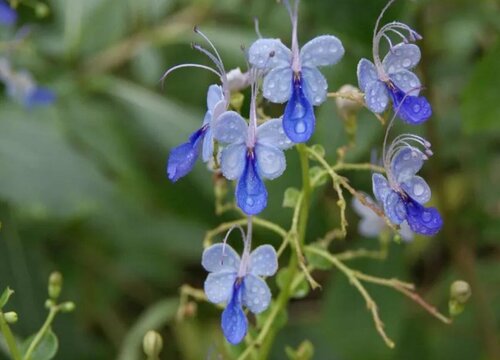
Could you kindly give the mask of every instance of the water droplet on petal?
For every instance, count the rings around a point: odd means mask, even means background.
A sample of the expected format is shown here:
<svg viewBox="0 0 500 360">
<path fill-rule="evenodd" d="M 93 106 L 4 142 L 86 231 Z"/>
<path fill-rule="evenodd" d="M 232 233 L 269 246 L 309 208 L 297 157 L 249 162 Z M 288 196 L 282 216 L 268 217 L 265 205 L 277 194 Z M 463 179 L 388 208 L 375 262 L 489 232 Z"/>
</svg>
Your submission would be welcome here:
<svg viewBox="0 0 500 360">
<path fill-rule="evenodd" d="M 409 67 L 411 64 L 411 60 L 407 58 L 403 60 L 402 65 L 405 67 Z"/>
<path fill-rule="evenodd" d="M 306 126 L 304 122 L 300 121 L 296 123 L 295 127 L 295 131 L 299 134 L 301 134 L 305 132 L 306 130 Z"/>
<path fill-rule="evenodd" d="M 419 196 L 423 195 L 425 189 L 422 185 L 417 183 L 417 184 L 414 185 L 413 190 L 414 195 Z"/>
</svg>

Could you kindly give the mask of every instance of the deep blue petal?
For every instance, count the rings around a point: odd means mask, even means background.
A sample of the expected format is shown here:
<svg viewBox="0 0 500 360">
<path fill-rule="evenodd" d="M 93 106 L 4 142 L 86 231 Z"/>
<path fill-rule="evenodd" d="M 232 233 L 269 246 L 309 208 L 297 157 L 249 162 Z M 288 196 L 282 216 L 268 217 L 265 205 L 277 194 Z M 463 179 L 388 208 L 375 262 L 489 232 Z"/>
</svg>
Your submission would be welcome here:
<svg viewBox="0 0 500 360">
<path fill-rule="evenodd" d="M 401 90 L 392 84 L 391 86 L 387 86 L 392 98 L 394 110 L 401 119 L 407 123 L 413 125 L 417 125 L 426 121 L 432 114 L 432 109 L 430 104 L 424 96 L 415 96 L 407 95 Z"/>
<path fill-rule="evenodd" d="M 15 24 L 17 20 L 17 12 L 8 5 L 5 1 L 1 0 L 0 1 L 0 24 L 9 26 Z"/>
<path fill-rule="evenodd" d="M 55 93 L 51 90 L 47 88 L 41 87 L 36 87 L 35 89 L 28 93 L 24 100 L 24 105 L 29 108 L 36 106 L 48 105 L 54 102 L 56 98 Z"/>
<path fill-rule="evenodd" d="M 283 118 L 283 127 L 285 132 L 289 139 L 295 143 L 300 143 L 308 141 L 314 132 L 315 124 L 315 117 L 313 108 L 311 104 L 304 94 L 302 84 L 302 78 L 293 79 L 293 85 L 292 94 L 286 106 Z"/>
<path fill-rule="evenodd" d="M 255 215 L 261 212 L 267 205 L 267 196 L 268 196 L 266 188 L 260 176 L 257 171 L 256 164 L 256 159 L 253 152 L 248 152 L 246 158 L 246 162 L 244 170 L 238 181 L 235 194 L 238 206 L 248 215 Z"/>
<path fill-rule="evenodd" d="M 417 233 L 428 236 L 436 234 L 441 228 L 443 224 L 443 221 L 440 214 L 436 208 L 432 207 L 427 208 L 410 198 L 408 198 L 405 202 L 407 213 L 407 220 L 411 230 Z"/>
<path fill-rule="evenodd" d="M 246 334 L 248 325 L 247 319 L 242 309 L 242 295 L 244 287 L 244 283 L 237 280 L 234 285 L 233 292 L 230 302 L 227 305 L 222 314 L 221 321 L 221 325 L 224 335 L 228 342 L 234 345 L 238 344 L 242 341 Z"/>
<path fill-rule="evenodd" d="M 182 144 L 172 149 L 169 156 L 167 168 L 168 178 L 173 182 L 175 182 L 186 175 L 191 171 L 195 164 L 199 154 L 199 144 L 205 133 L 206 128 L 201 128 L 191 135 L 188 142 Z"/>
</svg>

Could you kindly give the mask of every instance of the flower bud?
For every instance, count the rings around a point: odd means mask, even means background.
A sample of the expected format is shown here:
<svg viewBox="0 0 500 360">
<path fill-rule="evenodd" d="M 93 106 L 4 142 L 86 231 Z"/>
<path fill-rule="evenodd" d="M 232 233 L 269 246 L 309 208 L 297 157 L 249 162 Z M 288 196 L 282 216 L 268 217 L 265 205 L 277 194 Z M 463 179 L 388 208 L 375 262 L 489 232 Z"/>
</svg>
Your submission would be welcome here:
<svg viewBox="0 0 500 360">
<path fill-rule="evenodd" d="M 356 113 L 362 106 L 363 96 L 359 89 L 354 86 L 349 84 L 344 84 L 338 91 L 339 97 L 336 97 L 335 101 L 338 108 L 340 112 L 343 117 Z"/>
<path fill-rule="evenodd" d="M 49 278 L 48 291 L 49 297 L 52 299 L 57 299 L 59 296 L 61 292 L 63 280 L 61 273 L 57 272 L 52 272 Z"/>
<path fill-rule="evenodd" d="M 466 302 L 467 302 L 471 295 L 471 289 L 469 284 L 464 281 L 460 280 L 453 282 L 450 288 L 449 312 L 451 316 L 456 316 L 462 313 L 465 307 Z"/>
<path fill-rule="evenodd" d="M 74 311 L 75 307 L 76 307 L 74 302 L 65 302 L 59 305 L 60 311 L 66 313 Z"/>
<path fill-rule="evenodd" d="M 4 318 L 7 323 L 12 324 L 16 323 L 18 320 L 18 316 L 16 312 L 8 312 L 3 314 Z"/>
<path fill-rule="evenodd" d="M 143 349 L 145 354 L 151 359 L 158 359 L 163 346 L 163 341 L 161 335 L 155 331 L 150 330 L 146 334 L 143 339 Z"/>
</svg>

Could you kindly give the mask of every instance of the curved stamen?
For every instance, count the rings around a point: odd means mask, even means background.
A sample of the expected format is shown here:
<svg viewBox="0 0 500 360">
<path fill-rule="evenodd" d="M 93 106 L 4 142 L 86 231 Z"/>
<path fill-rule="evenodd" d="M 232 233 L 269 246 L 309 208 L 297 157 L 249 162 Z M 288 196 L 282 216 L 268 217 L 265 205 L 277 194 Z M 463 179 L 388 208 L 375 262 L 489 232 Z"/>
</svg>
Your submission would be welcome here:
<svg viewBox="0 0 500 360">
<path fill-rule="evenodd" d="M 247 219 L 247 229 L 246 240 L 244 240 L 245 245 L 244 248 L 240 265 L 240 268 L 238 272 L 238 277 L 242 277 L 246 275 L 247 269 L 249 264 L 251 247 L 252 235 L 252 216 L 248 216 Z"/>
<path fill-rule="evenodd" d="M 225 256 L 226 243 L 227 245 L 228 238 L 232 231 L 236 228 L 237 228 L 240 230 L 242 238 L 243 243 L 244 241 L 244 246 L 246 246 L 246 239 L 247 237 L 243 228 L 239 225 L 233 225 L 228 231 L 225 236 L 223 240 L 222 256 L 221 263 L 222 265 L 223 261 L 223 257 Z"/>
<path fill-rule="evenodd" d="M 403 34 L 399 31 L 393 28 L 392 28 L 388 30 L 396 34 L 400 37 L 402 38 L 402 39 L 405 43 L 409 42 L 408 38 Z"/>
<path fill-rule="evenodd" d="M 194 29 L 195 33 L 196 33 L 203 37 L 207 42 L 213 50 L 217 58 L 219 63 L 222 70 L 221 72 L 225 74 L 223 62 L 221 57 L 216 48 L 214 45 L 204 33 L 200 31 L 198 27 L 195 27 Z"/>
<path fill-rule="evenodd" d="M 393 45 L 391 40 L 390 37 L 385 34 L 382 34 L 382 35 L 386 40 L 388 43 L 389 47 L 391 50 L 392 52 Z"/>
<path fill-rule="evenodd" d="M 219 72 L 212 68 L 208 66 L 199 64 L 189 63 L 187 64 L 181 64 L 173 67 L 167 70 L 161 78 L 160 81 L 162 82 L 162 86 L 167 76 L 174 71 L 181 68 L 192 67 L 198 68 L 202 69 L 207 70 L 215 74 L 220 78 L 222 78 L 222 74 L 219 73 Z"/>
<path fill-rule="evenodd" d="M 259 21 L 257 17 L 254 17 L 254 25 L 255 31 L 259 39 L 262 39 L 262 35 L 261 34 L 259 25 Z"/>
<path fill-rule="evenodd" d="M 195 50 L 199 51 L 208 57 L 215 65 L 221 74 L 223 74 L 226 72 L 225 71 L 222 65 L 218 59 L 211 53 L 200 45 L 196 43 L 193 43 L 192 46 Z"/>
</svg>

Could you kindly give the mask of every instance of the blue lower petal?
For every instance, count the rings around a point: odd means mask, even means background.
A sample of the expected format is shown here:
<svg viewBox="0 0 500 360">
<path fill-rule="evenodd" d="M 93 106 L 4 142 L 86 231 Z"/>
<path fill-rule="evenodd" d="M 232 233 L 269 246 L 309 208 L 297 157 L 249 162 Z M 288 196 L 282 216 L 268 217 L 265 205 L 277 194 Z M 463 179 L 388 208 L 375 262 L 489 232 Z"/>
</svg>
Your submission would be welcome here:
<svg viewBox="0 0 500 360">
<path fill-rule="evenodd" d="M 261 212 L 267 205 L 267 191 L 263 181 L 257 171 L 256 164 L 256 159 L 253 152 L 248 152 L 246 158 L 246 162 L 244 170 L 238 181 L 235 194 L 238 206 L 240 207 L 242 211 L 248 215 L 255 215 Z"/>
<path fill-rule="evenodd" d="M 205 126 L 195 132 L 190 136 L 189 141 L 176 147 L 171 150 L 168 160 L 167 168 L 168 178 L 173 182 L 175 182 L 186 175 L 191 171 L 195 164 L 199 154 L 199 148 L 200 140 L 204 137 L 206 130 Z"/>
<path fill-rule="evenodd" d="M 413 232 L 429 236 L 436 234 L 442 228 L 443 222 L 440 214 L 436 208 L 431 207 L 427 208 L 421 205 L 412 199 L 410 198 L 405 201 L 407 216 L 407 220 L 410 227 Z"/>
<path fill-rule="evenodd" d="M 12 8 L 6 2 L 2 1 L 0 1 L 0 24 L 8 26 L 13 25 L 16 23 L 17 19 L 17 12 Z"/>
<path fill-rule="evenodd" d="M 393 106 L 394 110 L 400 118 L 408 124 L 417 125 L 426 121 L 432 114 L 432 107 L 424 96 L 413 96 L 405 94 L 404 92 L 395 86 L 387 86 L 388 89 L 393 101 Z"/>
<path fill-rule="evenodd" d="M 293 79 L 293 87 L 291 96 L 286 106 L 283 118 L 283 127 L 285 132 L 289 139 L 295 143 L 300 143 L 308 141 L 314 132 L 315 126 L 315 117 L 313 108 L 311 104 L 304 94 L 302 84 L 302 78 Z"/>
<path fill-rule="evenodd" d="M 221 321 L 221 325 L 224 335 L 228 342 L 234 345 L 239 344 L 244 338 L 247 332 L 248 322 L 246 317 L 242 309 L 242 295 L 244 287 L 244 283 L 238 281 L 234 284 L 233 293 L 230 301 L 227 305 L 222 314 Z"/>
<path fill-rule="evenodd" d="M 52 90 L 45 88 L 41 87 L 37 87 L 24 98 L 24 105 L 29 108 L 36 106 L 48 105 L 54 102 L 56 98 L 55 94 Z"/>
</svg>

